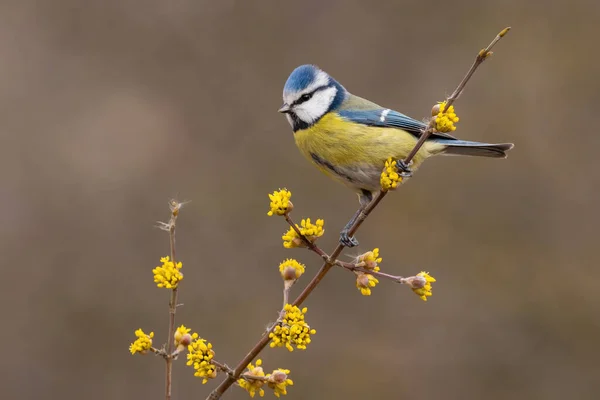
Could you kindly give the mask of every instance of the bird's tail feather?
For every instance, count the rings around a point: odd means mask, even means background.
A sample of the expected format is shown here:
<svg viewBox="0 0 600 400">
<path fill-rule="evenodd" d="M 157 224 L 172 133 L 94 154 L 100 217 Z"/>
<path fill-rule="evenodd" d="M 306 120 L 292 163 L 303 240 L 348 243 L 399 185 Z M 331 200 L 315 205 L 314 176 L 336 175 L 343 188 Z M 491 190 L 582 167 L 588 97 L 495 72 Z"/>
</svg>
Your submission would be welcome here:
<svg viewBox="0 0 600 400">
<path fill-rule="evenodd" d="M 492 144 L 469 141 L 446 139 L 439 139 L 434 142 L 447 146 L 441 151 L 441 154 L 450 155 L 457 155 L 474 156 L 498 158 L 506 158 L 506 152 L 515 146 L 511 143 Z"/>
</svg>

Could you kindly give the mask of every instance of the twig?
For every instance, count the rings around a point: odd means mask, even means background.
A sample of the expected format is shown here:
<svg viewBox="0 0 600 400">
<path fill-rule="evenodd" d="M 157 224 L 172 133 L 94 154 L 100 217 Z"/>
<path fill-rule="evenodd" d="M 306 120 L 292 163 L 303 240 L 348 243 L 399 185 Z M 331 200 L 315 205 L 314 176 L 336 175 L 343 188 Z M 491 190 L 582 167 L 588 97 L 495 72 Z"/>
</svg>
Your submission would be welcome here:
<svg viewBox="0 0 600 400">
<path fill-rule="evenodd" d="M 390 280 L 396 283 L 401 283 L 404 277 L 400 276 L 397 276 L 378 271 L 375 271 L 361 267 L 359 267 L 354 264 L 337 260 L 336 260 L 335 264 L 346 269 L 350 271 L 362 272 L 365 273 L 370 274 L 376 277 Z"/>
<path fill-rule="evenodd" d="M 240 377 L 248 381 L 260 381 L 264 382 L 268 381 L 268 378 L 265 376 L 257 376 L 250 374 L 242 374 Z"/>
<path fill-rule="evenodd" d="M 208 396 L 206 400 L 218 400 L 222 395 L 236 380 L 241 374 L 248 364 L 264 349 L 270 340 L 269 335 L 275 328 L 278 324 L 273 324 L 243 359 L 239 362 L 234 371 L 234 375 L 227 378 Z M 331 268 L 344 247 L 340 242 L 332 254 L 317 273 L 292 304 L 298 306 L 306 299 Z M 353 235 L 370 213 L 385 196 L 387 192 L 380 192 L 364 210 L 349 231 L 349 236 Z"/>
<path fill-rule="evenodd" d="M 245 368 L 266 346 L 270 340 L 269 335 L 277 325 L 275 323 L 261 338 L 241 361 L 237 365 L 232 375 L 228 376 L 217 388 L 210 393 L 206 400 L 215 400 L 220 399 L 222 395 L 236 380 L 242 373 Z M 317 273 L 291 305 L 300 306 L 318 285 L 325 276 L 334 265 L 345 246 L 339 243 Z M 447 100 L 446 110 L 450 107 L 463 90 L 466 84 L 477 68 L 491 53 L 490 51 L 495 44 L 507 33 L 510 28 L 504 28 L 486 48 L 480 51 L 474 63 L 453 94 Z M 354 235 L 363 222 L 386 195 L 388 193 L 383 191 L 377 194 L 374 198 L 361 212 L 348 233 L 350 237 Z M 429 124 L 422 134 L 412 150 L 404 161 L 407 166 L 433 131 L 433 119 Z M 307 245 L 312 250 L 323 257 L 327 253 L 315 251 L 316 246 L 311 246 L 311 242 L 305 239 L 291 219 L 286 214 L 286 220 Z"/>
<path fill-rule="evenodd" d="M 224 372 L 229 375 L 231 375 L 233 374 L 233 370 L 228 366 L 213 359 L 211 362 L 214 365 L 220 370 Z"/>
<path fill-rule="evenodd" d="M 288 304 L 289 298 L 289 292 L 291 288 L 292 284 L 289 284 L 288 281 L 285 281 L 284 283 L 283 296 L 283 304 L 282 309 L 280 313 L 280 319 L 285 312 L 284 310 L 286 305 Z"/>
<path fill-rule="evenodd" d="M 174 357 L 173 353 L 175 325 L 175 317 L 177 305 L 177 286 L 172 290 L 169 305 L 169 326 L 167 346 L 167 356 L 165 357 L 166 363 L 165 392 L 166 400 L 171 400 L 172 376 L 172 366 Z M 174 200 L 171 200 L 169 204 L 171 211 L 171 217 L 168 225 L 169 229 L 170 249 L 170 257 L 174 265 L 177 265 L 176 260 L 175 232 L 176 228 L 176 221 L 181 204 Z"/>
<path fill-rule="evenodd" d="M 329 257 L 324 251 L 313 242 L 307 239 L 301 232 L 297 226 L 289 216 L 287 213 L 285 216 L 286 223 L 287 222 L 301 239 L 307 248 L 308 248 L 317 254 L 326 261 Z"/>
<path fill-rule="evenodd" d="M 449 109 L 449 108 L 461 94 L 465 86 L 481 63 L 491 55 L 491 50 L 494 46 L 511 28 L 507 27 L 498 34 L 487 47 L 481 50 L 478 54 L 473 64 L 465 76 L 450 97 L 446 101 L 445 111 Z M 433 133 L 434 127 L 434 119 L 432 118 L 426 128 L 421 135 L 415 146 L 404 161 L 405 165 L 408 165 L 423 145 L 428 138 Z"/>
</svg>

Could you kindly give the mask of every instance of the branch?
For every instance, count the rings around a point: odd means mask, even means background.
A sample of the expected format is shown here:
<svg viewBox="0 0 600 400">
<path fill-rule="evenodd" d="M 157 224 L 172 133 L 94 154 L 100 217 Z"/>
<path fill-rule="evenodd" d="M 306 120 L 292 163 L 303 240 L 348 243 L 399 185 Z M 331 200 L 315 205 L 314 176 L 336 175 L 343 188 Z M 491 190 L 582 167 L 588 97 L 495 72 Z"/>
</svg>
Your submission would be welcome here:
<svg viewBox="0 0 600 400">
<path fill-rule="evenodd" d="M 313 242 L 307 239 L 301 232 L 298 227 L 289 216 L 288 214 L 285 214 L 285 220 L 292 228 L 301 239 L 307 248 L 308 248 L 317 254 L 326 261 L 330 257 L 326 253 Z"/>
<path fill-rule="evenodd" d="M 492 54 L 491 50 L 494 46 L 511 28 L 507 27 L 500 32 L 492 41 L 488 46 L 480 51 L 471 67 L 463 79 L 452 94 L 446 101 L 445 111 L 449 109 L 449 108 L 463 92 L 464 88 L 478 67 Z M 426 129 L 421 135 L 414 148 L 404 160 L 405 165 L 409 165 L 412 160 L 428 138 L 434 132 L 434 119 L 431 119 Z"/>
<path fill-rule="evenodd" d="M 286 214 L 286 220 L 303 240 L 307 247 L 325 259 L 324 263 L 318 272 L 291 305 L 300 306 L 313 291 L 329 271 L 336 263 L 339 256 L 345 247 L 340 242 L 329 256 L 303 236 L 290 218 Z M 243 371 L 250 362 L 266 347 L 270 340 L 269 335 L 274 329 L 277 324 L 273 324 L 242 360 L 237 365 L 232 375 L 228 376 L 217 388 L 210 393 L 206 400 L 215 400 L 220 399 L 223 393 L 241 376 Z M 479 52 L 474 63 L 454 92 L 447 100 L 446 110 L 454 103 L 477 68 L 491 53 L 492 47 L 507 33 L 510 28 L 504 28 L 487 47 Z M 353 236 L 365 220 L 386 195 L 388 193 L 383 191 L 378 193 L 368 205 L 362 209 L 357 219 L 349 231 L 349 237 Z M 408 165 L 434 130 L 434 124 L 432 119 L 409 154 L 403 162 Z M 376 274 L 387 279 L 396 279 L 398 283 L 403 278 L 381 273 Z M 367 272 L 375 275 L 372 271 Z"/>
<path fill-rule="evenodd" d="M 174 352 L 175 317 L 177 305 L 177 295 L 178 297 L 177 286 L 172 290 L 169 305 L 169 327 L 167 343 L 166 355 L 165 392 L 166 400 L 171 400 L 172 376 L 172 369 L 173 359 L 177 356 Z M 177 216 L 182 204 L 173 199 L 169 203 L 171 211 L 171 216 L 168 224 L 168 228 L 170 243 L 170 254 L 171 260 L 175 266 L 176 264 L 176 257 L 175 234 Z"/>
<path fill-rule="evenodd" d="M 400 276 L 397 276 L 378 271 L 375 271 L 361 267 L 359 267 L 354 264 L 337 260 L 336 259 L 335 265 L 342 267 L 350 271 L 367 273 L 376 277 L 390 280 L 396 283 L 402 283 L 404 277 Z"/>
</svg>

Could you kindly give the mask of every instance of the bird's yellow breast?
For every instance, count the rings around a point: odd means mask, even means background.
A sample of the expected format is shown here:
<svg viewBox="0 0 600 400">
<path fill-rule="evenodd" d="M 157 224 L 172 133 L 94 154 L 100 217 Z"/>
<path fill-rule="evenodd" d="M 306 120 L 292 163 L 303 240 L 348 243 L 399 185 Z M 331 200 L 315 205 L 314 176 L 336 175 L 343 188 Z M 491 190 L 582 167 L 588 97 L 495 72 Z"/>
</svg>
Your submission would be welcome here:
<svg viewBox="0 0 600 400">
<path fill-rule="evenodd" d="M 319 121 L 306 129 L 295 131 L 295 142 L 305 157 L 316 164 L 320 169 L 325 170 L 322 164 L 315 161 L 316 157 L 336 167 L 351 167 L 366 165 L 378 168 L 382 170 L 386 159 L 390 157 L 397 159 L 404 159 L 413 148 L 417 140 L 414 136 L 403 130 L 390 127 L 377 127 L 354 123 L 344 119 L 335 113 L 331 112 L 322 117 Z M 444 146 L 428 141 L 419 151 L 413 160 L 413 167 L 418 166 L 423 160 Z"/>
</svg>

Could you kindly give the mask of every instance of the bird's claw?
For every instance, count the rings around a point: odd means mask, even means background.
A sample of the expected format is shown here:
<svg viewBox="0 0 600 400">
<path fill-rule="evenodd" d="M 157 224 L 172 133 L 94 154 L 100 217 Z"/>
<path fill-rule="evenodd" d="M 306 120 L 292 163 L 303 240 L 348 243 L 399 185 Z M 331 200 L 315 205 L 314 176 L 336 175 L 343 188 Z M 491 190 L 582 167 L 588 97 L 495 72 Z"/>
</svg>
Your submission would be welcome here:
<svg viewBox="0 0 600 400">
<path fill-rule="evenodd" d="M 340 234 L 340 243 L 346 247 L 354 247 L 358 245 L 359 243 L 357 239 L 353 237 L 349 236 L 349 234 L 348 230 L 343 230 Z"/>
<path fill-rule="evenodd" d="M 408 165 L 402 160 L 397 160 L 396 165 L 396 166 L 399 171 L 400 176 L 404 178 L 408 178 L 412 177 L 412 171 L 409 166 L 409 165 L 413 163 L 411 161 Z"/>
</svg>

